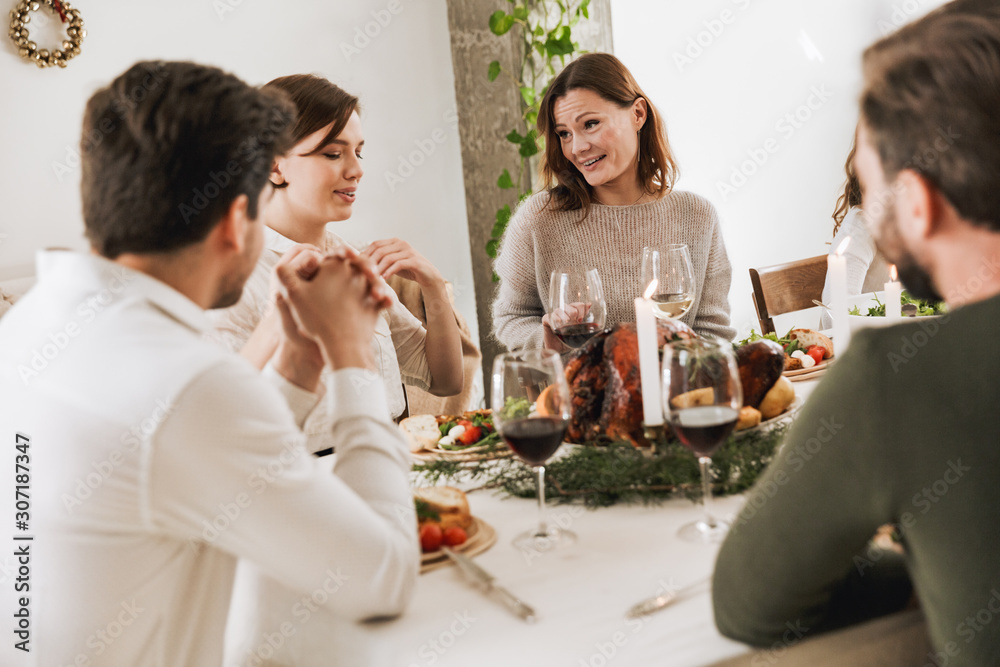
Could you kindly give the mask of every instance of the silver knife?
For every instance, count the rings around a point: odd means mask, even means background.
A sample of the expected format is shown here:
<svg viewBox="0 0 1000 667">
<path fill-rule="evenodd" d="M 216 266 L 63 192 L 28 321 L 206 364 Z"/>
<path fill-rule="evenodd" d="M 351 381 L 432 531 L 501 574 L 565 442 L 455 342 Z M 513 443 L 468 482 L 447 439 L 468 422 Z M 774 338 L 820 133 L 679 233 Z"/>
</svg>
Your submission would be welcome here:
<svg viewBox="0 0 1000 667">
<path fill-rule="evenodd" d="M 631 619 L 636 618 L 656 612 L 668 606 L 680 598 L 686 597 L 697 588 L 702 586 L 710 581 L 710 577 L 697 581 L 687 586 L 680 589 L 667 591 L 660 595 L 646 599 L 635 605 L 628 610 L 625 615 L 626 619 Z"/>
<path fill-rule="evenodd" d="M 528 623 L 533 623 L 536 619 L 535 610 L 505 588 L 495 583 L 495 577 L 488 573 L 468 557 L 454 551 L 448 547 L 442 546 L 442 551 L 455 562 L 466 576 L 483 587 L 484 591 L 489 594 L 494 594 L 517 616 Z"/>
</svg>

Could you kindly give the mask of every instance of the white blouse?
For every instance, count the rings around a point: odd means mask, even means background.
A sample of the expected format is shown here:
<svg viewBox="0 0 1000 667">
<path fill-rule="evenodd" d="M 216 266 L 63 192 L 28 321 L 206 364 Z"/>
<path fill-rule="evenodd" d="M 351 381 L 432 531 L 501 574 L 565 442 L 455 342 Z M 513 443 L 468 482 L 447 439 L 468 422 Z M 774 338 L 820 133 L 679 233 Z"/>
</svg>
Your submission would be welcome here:
<svg viewBox="0 0 1000 667">
<path fill-rule="evenodd" d="M 428 390 L 432 380 L 427 362 L 425 345 L 426 331 L 420 321 L 404 307 L 391 290 L 393 302 L 379 317 L 372 341 L 372 346 L 378 374 L 372 372 L 370 380 L 384 383 L 391 420 L 404 413 L 407 403 L 402 383 Z M 265 227 L 265 247 L 238 303 L 230 308 L 207 312 L 215 328 L 208 336 L 234 351 L 239 351 L 274 304 L 270 289 L 270 279 L 273 269 L 283 254 L 297 244 L 271 228 Z M 315 452 L 333 447 L 330 431 L 331 417 L 337 398 L 330 381 L 331 370 L 323 370 L 322 382 L 326 389 L 324 397 L 305 423 L 304 429 L 310 450 Z M 346 244 L 343 238 L 327 230 L 326 243 L 328 250 Z"/>
<path fill-rule="evenodd" d="M 859 295 L 878 291 L 884 289 L 884 283 L 889 280 L 889 265 L 877 248 L 873 237 L 867 226 L 863 213 L 859 207 L 849 209 L 830 247 L 835 251 L 846 237 L 850 236 L 851 240 L 845 252 L 847 271 L 847 295 Z M 826 281 L 822 295 L 823 303 L 829 304 L 832 298 L 830 284 Z M 832 320 L 825 308 L 821 316 L 821 328 L 828 328 L 832 326 Z"/>
</svg>

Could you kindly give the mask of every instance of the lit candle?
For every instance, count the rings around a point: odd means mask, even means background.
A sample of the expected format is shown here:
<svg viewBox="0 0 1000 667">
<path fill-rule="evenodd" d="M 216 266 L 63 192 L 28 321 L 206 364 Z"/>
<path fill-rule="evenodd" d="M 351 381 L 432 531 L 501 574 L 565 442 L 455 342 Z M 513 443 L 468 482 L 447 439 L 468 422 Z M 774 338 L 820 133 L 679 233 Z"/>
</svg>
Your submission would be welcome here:
<svg viewBox="0 0 1000 667">
<path fill-rule="evenodd" d="M 660 401 L 661 393 L 659 371 L 659 356 L 656 324 L 651 297 L 659 283 L 655 278 L 645 291 L 643 296 L 635 299 L 637 342 L 639 354 L 641 390 L 643 405 L 644 425 L 649 426 L 658 426 L 664 423 L 662 407 Z"/>
<path fill-rule="evenodd" d="M 835 350 L 835 354 L 841 354 L 846 350 L 850 340 L 849 309 L 848 305 L 846 259 L 844 253 L 850 242 L 850 237 L 846 237 L 835 252 L 828 256 L 828 274 L 831 286 L 831 315 L 833 322 L 832 336 Z"/>
<path fill-rule="evenodd" d="M 884 295 L 886 307 L 886 318 L 890 320 L 899 320 L 902 318 L 901 309 L 901 297 L 902 285 L 897 279 L 898 276 L 895 264 L 890 266 L 890 281 L 884 284 Z"/>
</svg>

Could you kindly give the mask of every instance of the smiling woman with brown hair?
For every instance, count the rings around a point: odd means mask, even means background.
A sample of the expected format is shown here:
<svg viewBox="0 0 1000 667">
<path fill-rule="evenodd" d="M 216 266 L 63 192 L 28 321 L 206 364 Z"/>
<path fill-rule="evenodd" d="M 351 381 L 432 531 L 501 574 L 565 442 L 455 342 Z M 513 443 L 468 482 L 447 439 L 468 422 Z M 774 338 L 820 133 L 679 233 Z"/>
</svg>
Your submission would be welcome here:
<svg viewBox="0 0 1000 667">
<path fill-rule="evenodd" d="M 643 247 L 687 243 L 694 268 L 695 294 L 691 310 L 681 319 L 700 333 L 732 339 L 728 301 L 731 273 L 717 213 L 711 203 L 696 194 L 674 190 L 678 171 L 660 115 L 625 66 L 611 54 L 592 53 L 569 64 L 553 81 L 540 105 L 538 127 L 546 146 L 540 172 L 545 189 L 526 200 L 516 211 L 506 233 L 494 268 L 501 280 L 493 310 L 495 336 L 513 351 L 543 347 L 563 349 L 547 321 L 548 277 L 554 269 L 599 270 L 607 302 L 607 325 L 634 320 L 633 298 L 641 293 L 640 262 Z"/>
<path fill-rule="evenodd" d="M 658 198 L 670 191 L 680 174 L 670 147 L 662 120 L 655 106 L 649 102 L 631 74 L 617 58 L 608 54 L 591 54 L 569 65 L 561 76 L 556 79 L 541 102 L 538 119 L 539 132 L 547 140 L 541 175 L 543 183 L 549 185 L 558 210 L 588 210 L 591 203 L 603 203 L 594 193 L 595 185 L 588 181 L 586 174 L 597 169 L 589 167 L 577 168 L 574 155 L 565 153 L 564 141 L 570 137 L 570 130 L 556 119 L 556 110 L 561 101 L 565 111 L 573 109 L 576 98 L 564 101 L 568 93 L 584 93 L 583 100 L 592 100 L 587 91 L 624 110 L 633 110 L 636 138 L 634 147 L 630 142 L 623 142 L 616 157 L 625 163 L 619 167 L 635 166 L 634 174 L 642 194 Z M 619 178 L 627 182 L 633 174 L 623 169 Z M 597 118 L 583 122 L 584 127 L 595 128 Z M 596 187 L 607 190 L 609 184 L 605 183 Z M 596 146 L 597 150 L 608 146 Z"/>
<path fill-rule="evenodd" d="M 347 242 L 327 228 L 329 223 L 350 219 L 363 175 L 362 154 L 365 142 L 357 98 L 321 76 L 298 74 L 276 78 L 262 88 L 281 92 L 290 98 L 298 115 L 291 133 L 295 143 L 288 152 L 275 160 L 269 175 L 272 194 L 262 216 L 265 223 L 265 248 L 238 304 L 211 315 L 216 329 L 212 337 L 250 360 L 258 368 L 263 368 L 276 351 L 280 334 L 280 324 L 269 283 L 274 264 L 301 243 L 328 252 Z M 426 327 L 393 296 L 392 305 L 381 314 L 371 344 L 377 366 L 377 374 L 386 391 L 391 418 L 399 418 L 407 407 L 403 382 L 439 396 L 457 395 L 463 388 L 461 337 L 442 274 L 404 239 L 386 239 L 373 242 L 364 250 L 385 280 L 397 276 L 415 281 L 426 305 Z M 319 407 L 312 413 L 304 426 L 312 452 L 327 451 L 332 445 L 330 428 L 337 397 L 328 391 Z"/>
</svg>

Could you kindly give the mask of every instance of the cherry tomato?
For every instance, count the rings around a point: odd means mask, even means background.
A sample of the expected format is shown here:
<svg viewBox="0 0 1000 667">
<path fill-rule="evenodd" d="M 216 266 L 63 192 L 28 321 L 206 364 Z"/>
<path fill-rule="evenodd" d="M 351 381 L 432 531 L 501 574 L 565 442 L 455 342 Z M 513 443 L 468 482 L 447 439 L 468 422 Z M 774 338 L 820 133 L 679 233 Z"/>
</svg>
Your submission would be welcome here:
<svg viewBox="0 0 1000 667">
<path fill-rule="evenodd" d="M 467 533 L 462 527 L 453 526 L 444 530 L 443 537 L 444 544 L 448 546 L 457 546 L 467 542 Z"/>
<path fill-rule="evenodd" d="M 483 433 L 481 427 L 471 426 L 466 426 L 466 430 L 462 434 L 457 437 L 457 440 L 463 444 L 468 446 L 473 444 L 482 438 Z"/>
<path fill-rule="evenodd" d="M 825 354 L 825 350 L 821 346 L 817 345 L 813 345 L 808 348 L 807 354 L 813 358 L 817 364 L 821 363 L 823 359 Z"/>
<path fill-rule="evenodd" d="M 427 552 L 437 551 L 441 547 L 443 540 L 443 533 L 440 524 L 429 522 L 421 526 L 419 534 L 422 551 Z"/>
</svg>

